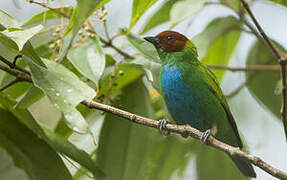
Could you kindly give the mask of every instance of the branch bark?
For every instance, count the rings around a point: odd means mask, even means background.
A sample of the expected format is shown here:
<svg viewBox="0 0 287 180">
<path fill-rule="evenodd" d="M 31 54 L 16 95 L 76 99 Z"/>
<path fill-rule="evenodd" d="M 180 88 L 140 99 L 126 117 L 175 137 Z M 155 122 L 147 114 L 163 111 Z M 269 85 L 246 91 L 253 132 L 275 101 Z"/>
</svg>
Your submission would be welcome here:
<svg viewBox="0 0 287 180">
<path fill-rule="evenodd" d="M 283 180 L 287 180 L 287 174 L 279 169 L 275 168 L 268 164 L 260 158 L 256 156 L 254 156 L 242 151 L 238 148 L 231 146 L 220 141 L 211 136 L 206 141 L 207 145 L 208 145 L 226 153 L 234 157 L 239 157 L 246 160 L 265 171 L 271 175 L 279 179 Z M 124 118 L 132 122 L 150 127 L 154 128 L 158 128 L 159 124 L 158 121 L 143 117 L 111 106 L 103 104 L 88 100 L 80 102 L 84 105 L 88 107 L 104 111 Z M 186 136 L 190 136 L 198 140 L 202 137 L 203 132 L 200 131 L 187 125 L 181 125 L 167 124 L 165 129 L 172 133 L 180 134 Z"/>
</svg>

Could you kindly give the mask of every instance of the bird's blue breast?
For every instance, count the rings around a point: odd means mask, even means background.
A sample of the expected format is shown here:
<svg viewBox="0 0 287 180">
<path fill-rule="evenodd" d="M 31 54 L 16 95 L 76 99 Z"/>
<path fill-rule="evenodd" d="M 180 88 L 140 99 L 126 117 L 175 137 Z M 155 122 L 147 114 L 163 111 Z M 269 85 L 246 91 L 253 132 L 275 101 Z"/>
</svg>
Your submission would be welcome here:
<svg viewBox="0 0 287 180">
<path fill-rule="evenodd" d="M 171 66 L 165 65 L 162 67 L 161 78 L 161 91 L 164 97 L 167 107 L 173 118 L 178 124 L 189 124 L 194 127 L 201 129 L 204 127 L 201 120 L 201 109 L 198 102 L 200 99 L 200 92 L 197 92 L 192 86 L 188 85 L 184 82 L 182 73 L 180 71 L 176 66 Z M 188 77 L 191 78 L 193 77 Z"/>
</svg>

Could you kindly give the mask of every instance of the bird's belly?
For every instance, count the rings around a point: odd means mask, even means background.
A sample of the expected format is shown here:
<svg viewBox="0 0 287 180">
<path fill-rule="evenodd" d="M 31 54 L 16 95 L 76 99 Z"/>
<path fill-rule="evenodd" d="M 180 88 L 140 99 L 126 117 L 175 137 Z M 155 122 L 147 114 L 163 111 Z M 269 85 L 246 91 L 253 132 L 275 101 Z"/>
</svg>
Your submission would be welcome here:
<svg viewBox="0 0 287 180">
<path fill-rule="evenodd" d="M 183 81 L 181 72 L 174 68 L 164 67 L 161 76 L 161 89 L 168 109 L 174 120 L 179 124 L 188 124 L 198 129 L 203 130 L 207 128 L 204 122 L 204 114 L 203 110 L 198 102 L 200 99 L 201 93 L 191 87 L 187 86 Z"/>
</svg>

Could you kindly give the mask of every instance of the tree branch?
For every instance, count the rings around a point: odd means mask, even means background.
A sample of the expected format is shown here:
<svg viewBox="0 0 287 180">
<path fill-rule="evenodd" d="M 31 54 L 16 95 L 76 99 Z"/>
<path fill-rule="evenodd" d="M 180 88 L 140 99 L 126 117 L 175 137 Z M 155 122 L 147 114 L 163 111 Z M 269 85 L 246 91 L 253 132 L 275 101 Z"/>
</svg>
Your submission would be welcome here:
<svg viewBox="0 0 287 180">
<path fill-rule="evenodd" d="M 281 68 L 281 75 L 282 83 L 281 81 L 282 87 L 282 96 L 281 115 L 284 127 L 285 135 L 287 141 L 287 123 L 286 112 L 287 102 L 286 98 L 287 96 L 286 73 L 286 64 L 287 59 L 286 55 L 283 56 L 278 49 L 274 46 L 272 42 L 268 37 L 258 22 L 250 9 L 248 4 L 244 1 L 246 0 L 240 0 L 243 6 L 246 10 L 250 16 L 255 25 L 263 38 L 272 51 L 274 55 L 278 58 L 278 63 L 280 64 Z"/>
<path fill-rule="evenodd" d="M 30 72 L 27 70 L 16 65 L 16 62 L 19 57 L 20 59 L 20 56 L 16 56 L 14 59 L 14 62 L 12 63 L 6 59 L 4 57 L 0 56 L 0 61 L 1 61 L 6 64 L 12 69 L 16 69 L 20 71 L 29 75 L 30 75 Z"/>
<path fill-rule="evenodd" d="M 207 64 L 208 67 L 214 69 L 219 69 L 226 70 L 234 72 L 239 71 L 280 71 L 281 69 L 279 65 L 251 65 L 244 67 L 232 67 L 223 65 L 211 64 Z"/>
<path fill-rule="evenodd" d="M 20 80 L 16 78 L 17 79 L 15 79 L 7 84 L 1 87 L 0 88 L 0 92 L 3 91 L 8 88 L 14 84 L 18 82 L 20 82 Z"/>
<path fill-rule="evenodd" d="M 279 169 L 275 168 L 268 164 L 260 158 L 256 156 L 254 156 L 242 151 L 238 148 L 231 146 L 220 141 L 211 136 L 206 141 L 207 145 L 208 145 L 226 153 L 234 157 L 239 157 L 246 160 L 265 171 L 271 175 L 279 179 L 283 180 L 287 180 L 287 174 Z M 87 100 L 80 102 L 84 105 L 88 107 L 104 111 L 124 118 L 132 122 L 154 128 L 158 128 L 159 124 L 158 121 L 143 117 L 111 106 L 99 103 L 92 101 Z M 181 125 L 167 124 L 165 129 L 172 133 L 180 134 L 186 136 L 191 136 L 199 141 L 203 133 L 200 131 L 187 125 Z"/>
</svg>

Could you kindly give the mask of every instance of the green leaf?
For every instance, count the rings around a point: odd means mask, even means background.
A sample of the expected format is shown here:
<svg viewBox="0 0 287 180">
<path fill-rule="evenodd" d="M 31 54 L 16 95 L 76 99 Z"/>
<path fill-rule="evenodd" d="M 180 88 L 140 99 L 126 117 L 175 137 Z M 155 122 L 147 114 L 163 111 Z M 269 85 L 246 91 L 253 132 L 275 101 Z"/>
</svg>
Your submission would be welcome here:
<svg viewBox="0 0 287 180">
<path fill-rule="evenodd" d="M 78 71 L 86 77 L 93 81 L 97 86 L 98 88 L 98 82 L 100 79 L 105 67 L 105 55 L 101 46 L 98 38 L 96 36 L 95 39 L 89 41 L 78 47 L 77 48 L 70 51 L 67 56 L 68 58 Z"/>
<path fill-rule="evenodd" d="M 77 0 L 78 4 L 73 13 L 68 26 L 65 33 L 65 37 L 63 41 L 63 45 L 60 57 L 60 61 L 61 60 L 66 56 L 67 51 L 69 48 L 73 40 L 77 33 L 80 29 L 82 25 L 89 16 L 95 11 L 99 9 L 111 0 Z M 72 35 L 68 36 L 67 35 L 72 31 Z"/>
<path fill-rule="evenodd" d="M 72 7 L 59 7 L 61 8 L 56 8 L 52 10 L 48 10 L 35 15 L 22 25 L 25 26 L 27 26 L 33 24 L 40 23 L 47 20 L 59 18 L 64 17 L 58 12 L 62 12 L 69 15 L 71 14 L 73 10 Z"/>
<path fill-rule="evenodd" d="M 20 28 L 20 26 L 18 22 L 11 16 L 2 10 L 0 10 L 0 25 L 2 25 L 5 29 L 14 28 Z M 3 30 L 3 28 L 0 29 L 1 30 Z"/>
<path fill-rule="evenodd" d="M 72 179 L 72 177 L 59 155 L 42 140 L 39 139 L 36 134 L 35 134 L 19 122 L 15 116 L 8 112 L 0 108 L 0 113 L 2 118 L 0 120 L 0 146 L 4 147 L 13 158 L 17 166 L 26 171 L 31 179 L 56 179 L 62 180 L 68 179 Z"/>
<path fill-rule="evenodd" d="M 197 154 L 196 163 L 196 169 L 198 180 L 216 179 L 225 180 L 244 180 L 251 179 L 246 177 L 238 170 L 238 169 L 229 156 L 224 153 L 217 150 L 208 146 L 198 145 L 199 146 L 200 146 Z"/>
<path fill-rule="evenodd" d="M 174 4 L 177 2 L 182 1 L 180 0 L 168 0 L 164 2 L 164 3 L 155 13 L 151 15 L 144 26 L 142 31 L 139 33 L 141 34 L 145 33 L 156 26 L 161 24 L 170 20 L 170 11 Z"/>
<path fill-rule="evenodd" d="M 281 95 L 281 87 L 278 87 L 278 82 L 282 81 L 279 72 L 265 71 L 267 72 L 260 71 L 256 72 L 247 72 L 246 77 L 249 82 L 247 85 L 248 89 L 258 102 L 272 112 L 276 116 L 280 119 Z M 270 48 L 265 45 L 266 44 L 257 40 L 253 45 L 248 54 L 248 59 L 247 57 L 246 65 L 267 65 L 278 64 Z M 278 43 L 273 43 L 280 49 L 286 52 Z"/>
<path fill-rule="evenodd" d="M 44 92 L 55 106 L 57 108 L 62 112 L 63 112 L 67 121 L 67 125 L 76 132 L 83 133 L 89 132 L 88 125 L 82 116 L 75 108 L 80 102 L 86 99 L 93 99 L 97 93 L 94 90 L 78 79 L 78 77 L 71 72 L 62 65 L 51 61 L 46 60 L 42 61 L 47 65 L 47 69 L 44 68 L 36 64 L 27 57 L 24 57 L 29 66 L 31 70 L 33 81 L 35 85 L 44 91 Z"/>
<path fill-rule="evenodd" d="M 22 99 L 17 103 L 16 107 L 22 108 L 23 109 L 27 108 L 39 100 L 45 95 L 42 91 L 42 90 L 38 88 L 33 85 L 32 85 L 28 91 Z"/>
<path fill-rule="evenodd" d="M 182 142 L 177 138 L 173 136 L 167 137 L 167 138 L 163 136 L 155 129 L 143 126 L 133 123 L 114 115 L 108 114 L 107 115 L 101 131 L 99 145 L 96 156 L 97 158 L 97 162 L 103 169 L 111 180 L 115 179 L 120 180 L 153 179 L 169 179 L 175 171 L 184 169 L 187 164 L 190 154 L 189 154 L 191 147 L 189 142 Z M 123 89 L 123 93 L 119 103 L 122 108 L 130 112 L 143 116 L 153 118 L 154 114 L 148 93 L 140 79 L 139 80 Z"/>
<path fill-rule="evenodd" d="M 134 48 L 139 52 L 147 59 L 151 61 L 158 62 L 160 62 L 160 59 L 156 50 L 152 44 L 141 38 L 131 33 L 127 33 L 129 34 L 126 34 L 127 39 Z"/>
<path fill-rule="evenodd" d="M 241 30 L 237 30 L 233 31 L 230 31 L 224 35 L 218 38 L 217 39 L 210 47 L 206 55 L 202 60 L 203 63 L 208 64 L 213 64 L 228 65 L 229 61 L 230 60 L 235 48 L 237 44 L 241 34 Z M 224 70 L 220 70 L 212 69 L 212 70 L 216 76 L 220 83 L 226 71 Z"/>
<path fill-rule="evenodd" d="M 84 151 L 77 148 L 77 147 L 61 136 L 58 135 L 49 129 L 48 128 L 44 128 L 44 130 L 48 138 L 53 142 L 53 146 L 56 148 L 59 153 L 63 153 L 70 158 L 74 160 L 86 168 L 91 172 L 97 177 L 103 177 L 105 176 L 101 169 L 97 166 L 95 161 L 93 161 L 89 155 Z"/>
<path fill-rule="evenodd" d="M 287 1 L 285 0 L 268 0 L 277 4 L 279 4 L 285 6 L 287 6 Z"/>
<path fill-rule="evenodd" d="M 120 64 L 115 71 L 115 76 L 113 79 L 111 73 L 109 74 L 104 78 L 103 79 L 100 84 L 100 89 L 99 96 L 104 95 L 111 95 L 137 80 L 143 74 L 141 70 L 129 64 Z M 112 81 L 112 83 L 109 82 Z"/>
<path fill-rule="evenodd" d="M 27 29 L 23 30 L 21 29 L 13 31 L 9 31 L 9 29 L 3 31 L 0 33 L 8 37 L 14 41 L 17 45 L 19 49 L 19 51 L 23 51 L 22 50 L 27 41 L 42 29 L 44 27 L 41 25 L 37 25 L 37 26 Z"/>
<path fill-rule="evenodd" d="M 132 29 L 133 27 L 144 13 L 156 2 L 159 0 L 148 0 L 150 1 L 144 0 L 133 0 L 133 6 L 131 19 L 130 28 L 128 29 Z"/>
<path fill-rule="evenodd" d="M 208 64 L 214 64 L 227 65 L 231 57 L 240 37 L 241 33 L 241 23 L 237 19 L 232 16 L 227 16 L 229 17 L 218 18 L 209 23 L 203 32 L 193 38 L 193 40 L 197 47 L 199 54 L 199 56 L 203 63 Z M 224 70 L 212 70 L 218 78 L 218 81 L 221 81 L 225 72 Z"/>
<path fill-rule="evenodd" d="M 136 57 L 133 61 L 129 62 L 132 64 L 139 65 L 144 71 L 146 75 L 148 80 L 152 83 L 153 87 L 159 91 L 160 91 L 160 79 L 159 81 L 160 74 L 160 70 L 161 64 L 159 63 L 153 62 L 149 60 L 144 58 L 141 56 L 136 56 Z"/>
<path fill-rule="evenodd" d="M 26 109 L 14 108 L 16 102 L 10 99 L 6 96 L 0 93 L 0 104 L 4 106 L 7 109 L 24 124 L 31 130 L 40 137 L 48 143 L 55 151 L 60 152 L 69 157 L 76 162 L 78 162 L 84 167 L 91 171 L 94 175 L 96 177 L 102 177 L 103 175 L 102 171 L 98 168 L 96 168 L 95 163 L 91 164 L 91 160 L 87 160 L 87 155 L 82 151 L 71 144 L 66 140 L 67 141 L 64 141 L 63 137 L 59 137 L 58 135 L 49 133 L 53 133 L 44 127 L 41 128 L 34 118 L 32 116 L 30 112 Z M 45 128 L 45 133 L 42 128 Z"/>
<path fill-rule="evenodd" d="M 170 11 L 170 16 L 171 26 L 173 27 L 180 22 L 184 21 L 186 19 L 191 17 L 201 10 L 205 2 L 205 0 L 182 0 L 184 1 L 179 1 L 174 4 Z"/>
<path fill-rule="evenodd" d="M 16 166 L 13 160 L 13 157 L 10 155 L 8 153 L 5 149 L 0 146 L 0 161 L 2 162 L 6 162 L 0 164 L 0 179 L 6 180 L 4 179 L 14 179 L 29 180 L 29 177 L 25 171 L 21 169 Z"/>
</svg>

